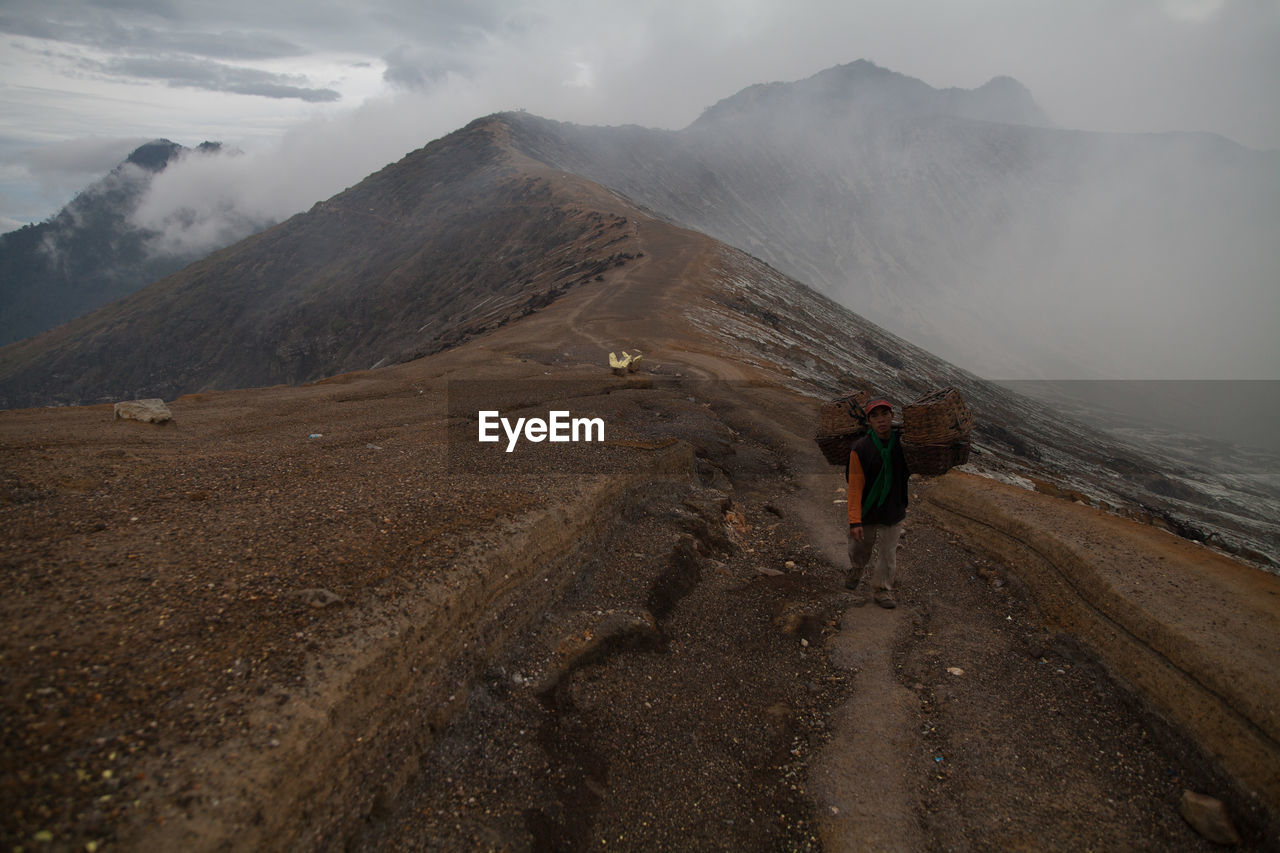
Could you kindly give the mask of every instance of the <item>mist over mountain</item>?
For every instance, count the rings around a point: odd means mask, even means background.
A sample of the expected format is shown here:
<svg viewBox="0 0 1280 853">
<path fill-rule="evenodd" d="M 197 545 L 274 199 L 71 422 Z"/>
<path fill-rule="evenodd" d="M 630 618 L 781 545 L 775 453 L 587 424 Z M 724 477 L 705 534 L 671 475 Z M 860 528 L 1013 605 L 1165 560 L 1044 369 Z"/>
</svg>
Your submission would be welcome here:
<svg viewBox="0 0 1280 853">
<path fill-rule="evenodd" d="M 0 408 L 53 403 L 93 403 L 126 396 L 166 397 L 196 390 L 307 382 L 336 373 L 403 361 L 435 352 L 545 305 L 567 289 L 627 260 L 625 219 L 567 205 L 537 169 L 517 171 L 502 125 L 480 120 L 374 174 L 352 188 L 268 230 L 218 252 L 127 297 L 37 337 L 0 348 Z"/>
<path fill-rule="evenodd" d="M 208 246 L 177 246 L 160 241 L 161 231 L 138 224 L 136 216 L 156 178 L 170 165 L 186 157 L 210 157 L 222 151 L 219 143 L 205 142 L 192 150 L 163 138 L 138 147 L 106 176 L 83 190 L 56 215 L 45 221 L 0 236 L 0 345 L 29 337 L 122 297 L 202 257 Z M 220 246 L 262 227 L 262 223 L 241 223 L 241 227 L 221 235 Z"/>
<path fill-rule="evenodd" d="M 250 386 L 298 384 L 430 355 L 513 328 L 542 328 L 518 355 L 525 360 L 603 365 L 610 348 L 638 347 L 645 352 L 728 352 L 745 364 L 770 365 L 805 395 L 828 398 L 851 388 L 872 388 L 905 403 L 937 387 L 958 387 L 979 415 L 977 451 L 991 469 L 1040 478 L 1200 540 L 1212 536 L 1223 547 L 1267 564 L 1276 498 L 1255 468 L 1209 447 L 1188 458 L 1175 479 L 1139 444 L 1122 444 L 973 375 L 872 323 L 740 250 L 641 210 L 614 190 L 528 156 L 530 121 L 515 115 L 484 118 L 403 158 L 307 212 L 218 252 L 119 301 L 33 338 L 0 348 L 0 409 L 51 403 L 95 403 Z M 578 294 L 608 308 L 603 316 L 580 314 Z"/>
<path fill-rule="evenodd" d="M 1256 152 L 1208 134 L 1119 135 L 1055 129 L 1023 86 L 1001 77 L 976 90 L 940 90 L 861 60 L 794 83 L 757 85 L 719 103 L 682 132 L 577 126 L 515 114 L 517 143 L 532 156 L 611 186 L 649 208 L 755 254 L 885 327 L 983 375 L 999 378 L 1270 378 L 1280 357 L 1269 319 L 1280 314 L 1273 226 L 1280 220 L 1280 152 Z"/>
<path fill-rule="evenodd" d="M 881 115 L 909 116 L 945 116 L 1010 124 L 1054 126 L 1027 89 L 1011 77 L 997 77 L 975 90 L 953 88 L 938 90 L 917 79 L 876 65 L 866 60 L 858 60 L 848 64 L 830 68 L 799 82 L 756 84 L 706 109 L 690 128 L 712 128 L 737 119 L 770 116 L 774 121 L 807 124 L 820 112 L 850 116 L 862 116 L 875 121 Z"/>
<path fill-rule="evenodd" d="M 1055 128 L 1025 86 L 1001 76 L 976 89 L 939 89 L 861 59 L 796 82 L 756 84 L 715 104 L 683 131 L 567 125 L 520 113 L 509 116 L 514 142 L 530 157 L 604 184 L 672 220 L 742 248 L 879 324 L 981 375 L 1002 379 L 1269 379 L 1280 362 L 1280 346 L 1268 322 L 1280 312 L 1273 230 L 1280 217 L 1280 152 L 1255 152 L 1210 134 L 1101 134 Z M 264 200 L 236 197 L 244 180 L 221 181 L 214 166 L 170 171 L 183 179 L 154 182 L 114 245 L 126 255 L 144 233 L 148 265 L 170 256 L 191 260 L 266 226 Z M 180 265 L 144 267 L 141 258 L 127 274 L 114 263 L 88 265 L 56 288 L 28 287 L 34 294 L 88 289 L 120 295 Z M 75 301 L 23 294 L 4 315 L 18 319 L 36 311 L 28 305 Z M 28 277 L 5 271 L 7 286 L 25 285 Z M 23 236 L 29 257 L 37 234 Z M 95 275 L 111 286 L 89 285 Z"/>
</svg>

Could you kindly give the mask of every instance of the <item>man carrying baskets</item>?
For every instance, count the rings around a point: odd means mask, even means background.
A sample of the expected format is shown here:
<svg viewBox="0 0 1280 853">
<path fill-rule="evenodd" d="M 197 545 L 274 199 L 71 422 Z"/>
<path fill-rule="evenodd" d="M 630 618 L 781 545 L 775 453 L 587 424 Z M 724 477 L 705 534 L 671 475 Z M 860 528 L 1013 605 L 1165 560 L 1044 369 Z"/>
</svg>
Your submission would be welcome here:
<svg viewBox="0 0 1280 853">
<path fill-rule="evenodd" d="M 909 470 L 903 450 L 900 431 L 892 428 L 892 404 L 880 397 L 868 402 L 864 408 L 870 429 L 853 443 L 849 459 L 848 504 L 849 528 L 848 539 L 851 568 L 844 585 L 854 591 L 854 606 L 863 606 L 872 596 L 877 605 L 887 609 L 896 607 L 893 582 L 896 570 L 896 556 L 907 508 Z M 878 543 L 877 557 L 870 580 L 866 575 L 866 568 Z"/>
</svg>

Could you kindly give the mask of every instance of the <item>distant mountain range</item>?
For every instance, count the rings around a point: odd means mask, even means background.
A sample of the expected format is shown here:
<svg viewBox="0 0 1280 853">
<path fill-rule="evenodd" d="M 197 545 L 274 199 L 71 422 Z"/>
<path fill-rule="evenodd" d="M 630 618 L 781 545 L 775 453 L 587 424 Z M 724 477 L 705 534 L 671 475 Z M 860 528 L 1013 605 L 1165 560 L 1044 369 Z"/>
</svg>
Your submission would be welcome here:
<svg viewBox="0 0 1280 853">
<path fill-rule="evenodd" d="M 495 176 L 499 159 L 517 157 L 597 182 L 653 213 L 743 249 L 901 336 L 983 375 L 999 378 L 1118 378 L 1158 360 L 1163 367 L 1280 364 L 1269 308 L 1278 301 L 1272 227 L 1280 218 L 1280 152 L 1252 152 L 1216 136 L 1177 134 L 1129 136 L 1058 130 L 1017 81 L 999 77 L 974 90 L 940 89 L 860 60 L 797 82 L 754 85 L 714 105 L 684 131 L 577 126 L 521 113 L 499 114 L 429 145 L 277 228 L 211 256 L 125 302 L 0 355 L 0 384 L 9 405 L 100 399 L 133 389 L 296 382 L 436 350 L 482 328 L 465 315 L 471 296 L 437 296 L 444 281 L 484 298 L 513 285 L 504 275 L 538 276 L 531 254 L 553 238 L 551 232 L 517 238 L 522 252 L 505 272 L 451 239 L 473 203 L 515 203 Z M 49 222 L 7 234 L 0 245 L 0 290 L 11 335 L 67 319 L 137 288 L 183 259 L 149 254 L 149 234 L 129 219 L 150 179 L 176 157 L 195 155 L 168 141 L 143 147 Z M 103 329 L 148 314 L 156 299 L 179 301 L 193 329 L 165 344 L 150 333 L 116 345 Z M 421 176 L 437 168 L 449 175 L 443 195 Z M 87 357 L 87 373 L 48 368 Z M 149 352 L 145 367 L 123 357 L 127 351 Z M 89 341 L 106 359 L 82 351 Z"/>
<path fill-rule="evenodd" d="M 157 233 L 138 227 L 132 219 L 156 175 L 178 158 L 220 152 L 220 143 L 206 142 L 192 150 L 163 138 L 138 147 L 106 176 L 83 190 L 57 214 L 44 222 L 0 235 L 0 345 L 35 335 L 124 296 L 199 259 L 200 254 L 169 250 L 151 244 Z"/>
<path fill-rule="evenodd" d="M 553 183 L 513 164 L 523 159 L 507 143 L 502 121 L 481 120 L 375 173 L 356 186 L 275 227 L 219 251 L 135 293 L 41 335 L 0 349 L 0 408 L 47 403 L 86 403 L 133 396 L 171 397 L 193 390 L 305 382 L 340 372 L 403 361 L 435 352 L 541 307 L 567 289 L 629 259 L 616 248 L 626 224 L 564 202 Z"/>
<path fill-rule="evenodd" d="M 631 127 L 583 127 L 512 114 L 516 144 L 543 162 L 592 178 L 679 222 L 746 250 L 896 333 L 982 375 L 997 378 L 1268 378 L 1280 360 L 1280 346 L 1267 318 L 1280 315 L 1280 269 L 1272 246 L 1280 211 L 1280 152 L 1255 152 L 1208 134 L 1119 135 L 1055 129 L 1022 85 L 1001 77 L 976 90 L 941 90 L 861 60 L 794 83 L 753 86 L 713 106 L 688 128 L 677 132 Z"/>
<path fill-rule="evenodd" d="M 517 112 L 501 116 L 514 148 L 543 164 L 598 181 L 653 212 L 748 251 L 886 328 L 982 375 L 1003 379 L 1268 378 L 1280 358 L 1280 344 L 1268 320 L 1280 312 L 1273 230 L 1280 217 L 1280 152 L 1256 152 L 1206 134 L 1116 135 L 1056 129 L 1023 85 L 1001 76 L 974 90 L 940 89 L 862 60 L 796 82 L 755 85 L 714 105 L 684 131 L 576 126 Z M 0 237 L 0 343 L 29 335 L 125 295 L 195 258 L 149 254 L 148 234 L 131 223 L 128 213 L 152 172 L 127 163 L 49 222 Z M 151 150 L 180 153 L 172 143 L 158 142 Z"/>
<path fill-rule="evenodd" d="M 132 294 L 43 334 L 0 348 L 0 408 L 175 396 L 203 390 L 300 383 L 431 355 L 504 327 L 525 328 L 552 314 L 522 357 L 561 364 L 566 357 L 600 365 L 612 344 L 690 353 L 716 346 L 749 364 L 769 364 L 813 396 L 832 396 L 849 388 L 873 388 L 905 403 L 938 386 L 959 387 L 979 415 L 978 448 L 987 465 L 1055 481 L 1069 494 L 1078 490 L 1199 539 L 1212 533 L 1225 548 L 1266 563 L 1275 501 L 1244 472 L 1227 491 L 1217 484 L 1235 467 L 1203 451 L 1172 477 L 1142 451 L 1116 444 L 1034 402 L 969 374 L 864 319 L 747 254 L 639 208 L 615 189 L 565 170 L 559 158 L 537 156 L 559 140 L 554 126 L 526 116 L 506 114 L 480 119 L 385 168 L 310 210 L 209 256 Z M 608 317 L 578 316 L 576 296 L 619 288 Z M 663 296 L 637 292 L 653 285 L 656 270 L 669 270 L 681 286 Z M 648 268 L 646 275 L 626 276 L 631 266 Z M 1187 509 L 1213 523 L 1186 520 Z M 611 325 L 606 340 L 590 330 Z"/>
</svg>

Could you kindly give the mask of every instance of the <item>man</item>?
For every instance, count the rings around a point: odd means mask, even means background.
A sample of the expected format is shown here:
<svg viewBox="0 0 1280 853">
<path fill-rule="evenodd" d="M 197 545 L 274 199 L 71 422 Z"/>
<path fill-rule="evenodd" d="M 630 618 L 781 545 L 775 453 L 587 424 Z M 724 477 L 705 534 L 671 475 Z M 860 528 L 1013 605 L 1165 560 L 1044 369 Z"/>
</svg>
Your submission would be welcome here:
<svg viewBox="0 0 1280 853">
<path fill-rule="evenodd" d="M 887 609 L 895 608 L 894 579 L 896 568 L 896 553 L 902 532 L 908 500 L 908 470 L 899 434 L 892 426 L 893 409 L 889 401 L 878 397 L 864 406 L 870 430 L 854 442 L 850 456 L 848 488 L 849 552 L 851 568 L 844 586 L 854 590 L 854 606 L 866 605 L 871 590 L 876 604 Z M 869 580 L 866 575 L 866 568 L 878 543 L 877 557 Z"/>
</svg>

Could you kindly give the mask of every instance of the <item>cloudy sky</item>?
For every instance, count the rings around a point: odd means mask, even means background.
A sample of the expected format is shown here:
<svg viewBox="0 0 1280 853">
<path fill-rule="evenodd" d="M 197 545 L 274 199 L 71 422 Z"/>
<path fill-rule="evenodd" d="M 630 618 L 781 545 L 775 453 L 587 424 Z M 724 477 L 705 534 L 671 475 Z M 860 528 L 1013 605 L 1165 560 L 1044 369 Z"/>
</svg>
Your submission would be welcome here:
<svg viewBox="0 0 1280 853">
<path fill-rule="evenodd" d="M 1059 126 L 1129 132 L 1177 130 L 1211 131 L 1256 148 L 1280 148 L 1280 0 L 807 0 L 366 0 L 0 0 L 0 229 L 45 219 L 142 141 L 163 136 L 187 146 L 216 139 L 245 153 L 234 166 L 190 175 L 180 193 L 230 193 L 265 217 L 288 215 L 349 186 L 377 168 L 481 115 L 514 107 L 571 122 L 682 128 L 713 103 L 752 83 L 797 79 L 861 57 L 939 87 L 975 87 L 1002 73 L 1022 81 Z"/>
</svg>

